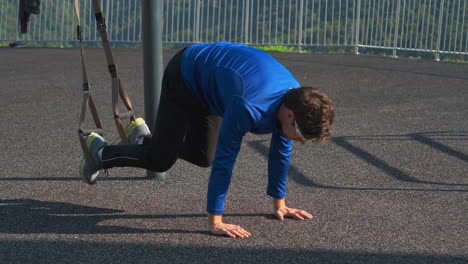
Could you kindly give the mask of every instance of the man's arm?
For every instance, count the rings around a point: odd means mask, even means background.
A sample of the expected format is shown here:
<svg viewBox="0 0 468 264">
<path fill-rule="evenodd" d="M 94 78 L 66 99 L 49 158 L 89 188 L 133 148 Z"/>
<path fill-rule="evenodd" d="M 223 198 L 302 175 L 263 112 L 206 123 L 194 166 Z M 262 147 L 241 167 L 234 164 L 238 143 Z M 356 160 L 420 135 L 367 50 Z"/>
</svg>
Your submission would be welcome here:
<svg viewBox="0 0 468 264">
<path fill-rule="evenodd" d="M 292 218 L 302 220 L 307 219 L 311 219 L 313 216 L 305 211 L 300 209 L 288 208 L 285 201 L 287 177 L 290 163 L 290 156 L 292 149 L 292 142 L 283 137 L 281 132 L 277 129 L 272 135 L 269 154 L 268 186 L 267 190 L 267 194 L 272 197 L 275 215 L 281 222 L 285 218 Z"/>
<path fill-rule="evenodd" d="M 208 187 L 207 201 L 208 223 L 208 229 L 211 233 L 219 235 L 226 235 L 232 237 L 247 237 L 251 234 L 236 225 L 226 224 L 222 222 L 222 215 L 224 211 L 224 204 L 230 183 L 234 164 L 241 146 L 243 136 L 248 132 L 252 124 L 252 119 L 246 102 L 241 97 L 235 97 L 224 113 L 224 117 L 219 136 L 215 158 L 213 162 Z"/>
<path fill-rule="evenodd" d="M 292 150 L 292 142 L 282 136 L 281 129 L 277 128 L 272 134 L 269 151 L 268 162 L 268 178 L 267 195 L 277 199 L 283 199 L 286 194 L 286 188 L 288 172 L 290 164 L 290 157 Z"/>
</svg>

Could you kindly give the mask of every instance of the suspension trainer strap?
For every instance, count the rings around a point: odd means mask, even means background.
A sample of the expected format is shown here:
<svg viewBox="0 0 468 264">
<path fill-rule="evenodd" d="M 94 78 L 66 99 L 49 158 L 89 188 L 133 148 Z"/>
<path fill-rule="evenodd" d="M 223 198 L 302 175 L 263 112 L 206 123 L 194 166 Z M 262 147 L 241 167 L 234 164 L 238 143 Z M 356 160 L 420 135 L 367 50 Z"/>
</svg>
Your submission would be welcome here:
<svg viewBox="0 0 468 264">
<path fill-rule="evenodd" d="M 95 104 L 90 91 L 90 87 L 87 75 L 86 65 L 84 55 L 82 40 L 82 34 L 80 22 L 79 0 L 74 0 L 75 8 L 75 13 L 77 20 L 77 39 L 79 40 L 80 50 L 80 54 L 82 67 L 83 87 L 83 97 L 82 101 L 80 117 L 79 122 L 79 127 L 78 131 L 80 143 L 86 160 L 88 165 L 93 169 L 98 170 L 96 165 L 88 154 L 88 151 L 86 151 L 86 136 L 90 134 L 91 132 L 95 132 L 102 135 L 103 133 L 102 125 L 97 112 Z M 87 108 L 88 106 L 90 110 L 96 127 L 95 129 L 85 129 L 85 120 Z"/>
<path fill-rule="evenodd" d="M 99 30 L 101 38 L 104 48 L 108 65 L 109 72 L 111 76 L 112 80 L 112 100 L 114 116 L 115 123 L 122 143 L 128 144 L 128 139 L 121 119 L 130 118 L 131 120 L 135 120 L 135 115 L 130 99 L 126 90 L 121 81 L 117 71 L 117 68 L 114 61 L 107 33 L 105 20 L 102 12 L 100 4 L 100 0 L 93 0 L 93 5 L 95 13 L 97 28 Z M 120 113 L 119 100 L 119 95 L 127 110 L 127 113 Z"/>
</svg>

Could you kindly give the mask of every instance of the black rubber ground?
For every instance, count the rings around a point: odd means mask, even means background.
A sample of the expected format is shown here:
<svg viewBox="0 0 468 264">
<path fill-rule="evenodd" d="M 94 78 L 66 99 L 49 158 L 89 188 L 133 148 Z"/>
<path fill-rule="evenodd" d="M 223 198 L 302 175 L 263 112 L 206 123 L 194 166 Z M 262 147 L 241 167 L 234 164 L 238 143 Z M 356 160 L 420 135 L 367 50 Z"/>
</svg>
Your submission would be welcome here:
<svg viewBox="0 0 468 264">
<path fill-rule="evenodd" d="M 295 144 L 288 185 L 288 205 L 304 209 L 315 215 L 314 219 L 305 221 L 286 220 L 281 222 L 273 218 L 270 198 L 266 196 L 268 136 L 249 135 L 245 138 L 235 169 L 224 216 L 226 222 L 241 225 L 253 234 L 248 240 L 212 236 L 206 230 L 205 200 L 209 169 L 196 168 L 180 160 L 163 181 L 147 180 L 145 171 L 136 169 L 111 169 L 111 176 L 91 186 L 80 181 L 78 168 L 81 155 L 77 132 L 81 98 L 81 73 L 78 49 L 0 49 L 0 112 L 2 116 L 0 164 L 0 263 L 327 263 L 468 263 L 468 257 L 468 65 L 362 56 L 272 53 L 304 84 L 315 86 L 329 93 L 336 103 L 336 119 L 333 138 L 328 144 Z M 91 88 L 110 141 L 117 137 L 112 118 L 110 81 L 103 50 L 86 50 Z M 113 50 L 122 80 L 127 86 L 137 112 L 143 113 L 143 62 L 141 50 Z M 165 63 L 176 51 L 165 51 Z"/>
</svg>

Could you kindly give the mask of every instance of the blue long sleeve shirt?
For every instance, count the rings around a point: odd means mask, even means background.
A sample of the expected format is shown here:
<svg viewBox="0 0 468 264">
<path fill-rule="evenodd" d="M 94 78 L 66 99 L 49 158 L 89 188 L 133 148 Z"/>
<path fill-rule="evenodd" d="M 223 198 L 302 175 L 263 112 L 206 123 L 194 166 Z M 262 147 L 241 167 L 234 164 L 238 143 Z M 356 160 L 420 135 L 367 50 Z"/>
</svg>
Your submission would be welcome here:
<svg viewBox="0 0 468 264">
<path fill-rule="evenodd" d="M 272 57 L 263 51 L 242 45 L 221 42 L 217 43 L 192 45 L 184 52 L 182 62 L 182 75 L 189 89 L 212 114 L 222 116 L 223 118 L 208 186 L 207 211 L 212 214 L 217 215 L 223 214 L 225 200 L 231 180 L 233 168 L 244 136 L 247 132 L 258 134 L 272 134 L 268 160 L 268 178 L 267 195 L 279 199 L 284 198 L 286 193 L 286 182 L 292 147 L 291 141 L 283 137 L 277 119 L 277 114 L 283 102 L 283 97 L 288 89 L 300 87 L 298 83 L 290 72 Z"/>
</svg>

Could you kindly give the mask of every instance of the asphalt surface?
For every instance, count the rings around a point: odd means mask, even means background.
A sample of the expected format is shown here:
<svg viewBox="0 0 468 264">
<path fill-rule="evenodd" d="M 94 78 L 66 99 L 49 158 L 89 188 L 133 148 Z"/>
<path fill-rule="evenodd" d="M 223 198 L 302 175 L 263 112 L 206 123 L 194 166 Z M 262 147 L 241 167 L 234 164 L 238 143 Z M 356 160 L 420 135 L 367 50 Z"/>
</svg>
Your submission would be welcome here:
<svg viewBox="0 0 468 264">
<path fill-rule="evenodd" d="M 336 103 L 336 119 L 333 138 L 326 144 L 294 144 L 287 198 L 289 206 L 305 209 L 315 217 L 306 221 L 286 220 L 282 222 L 273 218 L 270 198 L 266 196 L 268 136 L 246 135 L 235 169 L 224 216 L 225 222 L 239 224 L 253 234 L 248 239 L 233 239 L 210 235 L 206 230 L 205 200 L 209 171 L 180 161 L 169 171 L 165 180 L 147 179 L 145 170 L 126 168 L 111 169 L 111 176 L 102 179 L 92 187 L 80 182 L 78 167 L 81 156 L 77 135 L 78 118 L 81 104 L 81 71 L 78 49 L 5 49 L 0 49 L 0 109 L 2 124 L 0 128 L 0 263 L 338 263 L 468 263 L 468 65 L 364 56 L 273 53 L 297 78 L 301 84 L 315 86 L 329 93 Z M 117 138 L 111 113 L 110 79 L 102 50 L 86 50 L 91 88 L 109 140 Z M 137 112 L 143 113 L 143 62 L 141 50 L 113 50 L 122 81 L 126 84 Z M 176 51 L 165 51 L 165 63 Z"/>
</svg>

